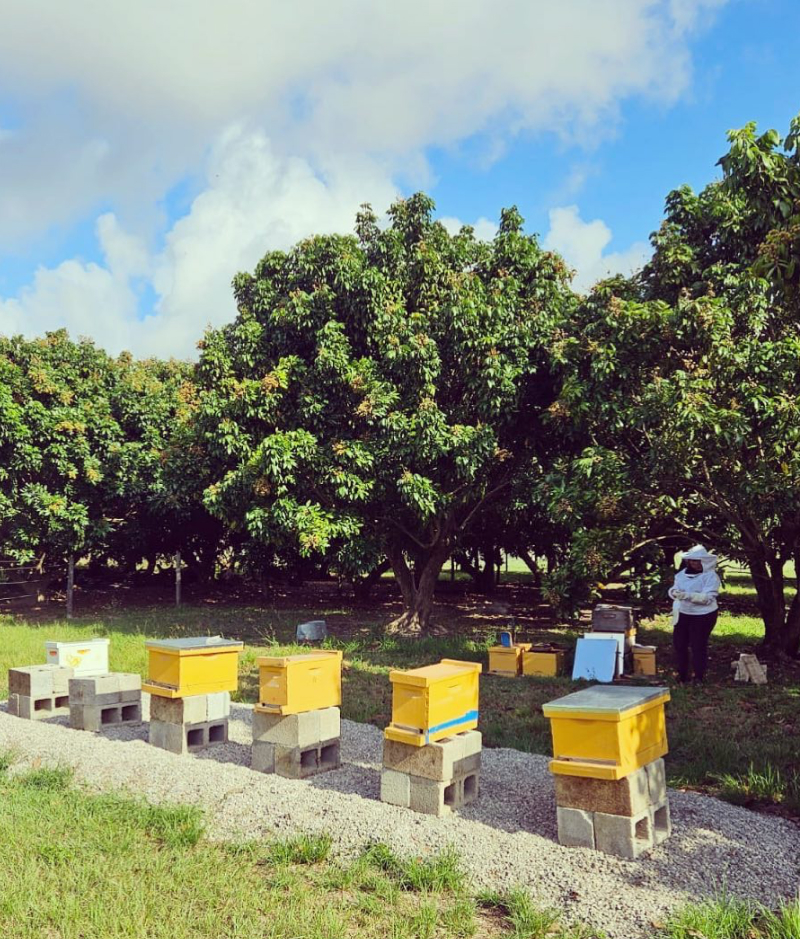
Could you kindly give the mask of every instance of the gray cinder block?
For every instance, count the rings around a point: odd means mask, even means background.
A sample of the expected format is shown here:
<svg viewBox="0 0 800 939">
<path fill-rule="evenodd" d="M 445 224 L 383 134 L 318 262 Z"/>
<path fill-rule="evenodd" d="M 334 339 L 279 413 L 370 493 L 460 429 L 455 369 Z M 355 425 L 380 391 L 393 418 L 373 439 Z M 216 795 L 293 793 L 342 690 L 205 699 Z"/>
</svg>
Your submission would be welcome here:
<svg viewBox="0 0 800 939">
<path fill-rule="evenodd" d="M 479 792 L 479 772 L 472 772 L 448 781 L 434 780 L 384 768 L 381 775 L 381 801 L 407 808 L 420 813 L 441 817 L 476 800 Z"/>
<path fill-rule="evenodd" d="M 594 818 L 592 813 L 584 810 L 559 806 L 557 810 L 558 837 L 559 843 L 565 846 L 595 848 L 595 835 Z"/>
<path fill-rule="evenodd" d="M 117 704 L 120 700 L 120 683 L 118 675 L 113 674 L 98 676 L 72 678 L 69 683 L 70 701 L 72 705 L 97 707 L 108 704 Z"/>
<path fill-rule="evenodd" d="M 419 747 L 384 738 L 383 751 L 383 765 L 385 769 L 390 769 L 439 782 L 449 782 L 458 775 L 479 769 L 482 744 L 481 732 L 471 731 Z"/>
<path fill-rule="evenodd" d="M 13 693 L 9 697 L 7 705 L 8 713 L 24 719 L 40 720 L 52 717 L 69 715 L 69 700 L 68 695 L 51 695 L 35 697 Z"/>
<path fill-rule="evenodd" d="M 339 737 L 340 729 L 340 708 L 332 707 L 283 716 L 271 714 L 258 709 L 253 711 L 253 742 L 270 742 L 287 749 L 293 749 L 317 746 L 323 741 Z"/>
<path fill-rule="evenodd" d="M 229 718 L 231 700 L 229 691 L 213 693 L 207 695 L 207 716 L 206 720 L 210 722 Z"/>
<path fill-rule="evenodd" d="M 317 774 L 335 769 L 340 766 L 340 742 L 338 738 L 333 740 L 323 741 L 308 747 L 300 747 L 288 748 L 276 743 L 274 752 L 275 770 L 277 774 L 288 778 L 299 779 L 304 779 Z"/>
<path fill-rule="evenodd" d="M 102 704 L 92 705 L 70 704 L 70 726 L 75 729 L 93 732 L 98 732 L 106 727 L 125 724 L 141 723 L 141 702 L 119 702 L 115 704 Z"/>
<path fill-rule="evenodd" d="M 557 805 L 566 808 L 578 809 L 588 812 L 600 812 L 613 815 L 628 816 L 638 816 L 647 811 L 652 804 L 649 789 L 648 774 L 643 767 L 621 780 L 608 780 L 562 775 L 556 774 L 554 778 Z"/>
<path fill-rule="evenodd" d="M 266 773 L 275 773 L 276 769 L 275 752 L 276 748 L 276 744 L 263 741 L 255 741 L 252 746 L 251 755 L 251 768 L 255 771 Z"/>
<path fill-rule="evenodd" d="M 639 816 L 630 817 L 596 812 L 594 816 L 595 840 L 596 848 L 605 853 L 628 859 L 636 859 L 651 850 L 654 843 L 651 810 L 649 809 Z"/>
<path fill-rule="evenodd" d="M 196 695 L 179 698 L 172 698 L 153 694 L 150 699 L 150 710 L 151 720 L 179 725 L 198 724 L 205 723 L 208 719 L 208 699 L 211 695 Z"/>
<path fill-rule="evenodd" d="M 669 801 L 665 798 L 662 802 L 656 805 L 651 808 L 651 822 L 654 844 L 659 845 L 668 839 L 671 835 L 672 831 Z"/>
<path fill-rule="evenodd" d="M 651 805 L 659 805 L 667 799 L 667 790 L 665 764 L 664 759 L 660 758 L 646 765 L 644 769 L 647 775 L 648 782 L 649 796 Z"/>
<path fill-rule="evenodd" d="M 31 698 L 43 698 L 56 695 L 60 696 L 68 694 L 68 682 L 73 674 L 72 668 L 48 665 L 35 665 L 9 669 L 8 674 L 9 694 L 15 694 Z"/>
</svg>

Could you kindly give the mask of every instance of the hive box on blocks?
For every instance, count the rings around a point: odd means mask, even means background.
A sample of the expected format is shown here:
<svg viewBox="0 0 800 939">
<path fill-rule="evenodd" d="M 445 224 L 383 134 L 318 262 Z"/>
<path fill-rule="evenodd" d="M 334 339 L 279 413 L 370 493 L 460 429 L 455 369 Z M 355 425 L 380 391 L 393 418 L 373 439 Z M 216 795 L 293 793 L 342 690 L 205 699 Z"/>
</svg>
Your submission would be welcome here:
<svg viewBox="0 0 800 939">
<path fill-rule="evenodd" d="M 147 682 L 141 688 L 152 695 L 175 698 L 237 690 L 238 684 L 238 656 L 243 648 L 242 642 L 216 636 L 146 641 L 149 660 L 149 673 Z"/>
<path fill-rule="evenodd" d="M 45 641 L 46 661 L 50 665 L 72 668 L 74 677 L 88 677 L 107 674 L 109 670 L 109 641 L 106 637 L 80 641 Z"/>
<path fill-rule="evenodd" d="M 443 659 L 440 663 L 406 671 L 392 670 L 389 677 L 393 687 L 392 721 L 385 731 L 386 739 L 421 746 L 477 727 L 478 713 L 480 663 Z"/>
<path fill-rule="evenodd" d="M 565 658 L 564 650 L 552 647 L 534 647 L 524 653 L 522 659 L 522 674 L 529 676 L 552 677 L 558 676 L 563 671 Z"/>
<path fill-rule="evenodd" d="M 341 702 L 341 683 L 342 651 L 319 651 L 313 653 L 279 657 L 259 657 L 259 709 L 272 714 L 287 715 L 340 706 Z"/>
<path fill-rule="evenodd" d="M 507 676 L 516 676 L 521 674 L 522 669 L 523 653 L 531 648 L 531 643 L 516 643 L 508 647 L 502 645 L 490 647 L 489 652 L 489 673 Z"/>
<path fill-rule="evenodd" d="M 558 774 L 618 780 L 667 754 L 667 742 L 664 706 L 670 697 L 668 689 L 609 686 L 596 686 L 566 696 L 543 706 L 543 713 L 551 722 L 554 758 L 550 764 L 551 773 Z"/>
</svg>

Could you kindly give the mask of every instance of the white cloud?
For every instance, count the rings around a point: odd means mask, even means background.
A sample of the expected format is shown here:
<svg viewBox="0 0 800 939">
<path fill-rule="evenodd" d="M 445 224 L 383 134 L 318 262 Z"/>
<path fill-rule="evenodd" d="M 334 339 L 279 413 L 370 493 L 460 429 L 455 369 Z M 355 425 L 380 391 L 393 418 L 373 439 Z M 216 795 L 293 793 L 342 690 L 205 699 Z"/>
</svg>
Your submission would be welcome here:
<svg viewBox="0 0 800 939">
<path fill-rule="evenodd" d="M 256 0 L 141 0 L 129 4 L 95 0 L 54 3 L 50 0 L 0 1 L 0 87 L 24 119 L 0 137 L 0 254 L 34 244 L 45 233 L 95 215 L 103 265 L 71 260 L 38 274 L 16 297 L 0 300 L 0 329 L 38 333 L 59 323 L 116 348 L 188 354 L 205 322 L 220 323 L 234 314 L 229 280 L 272 247 L 283 247 L 314 231 L 351 230 L 356 206 L 367 200 L 384 209 L 401 179 L 406 186 L 429 185 L 426 148 L 457 148 L 466 138 L 483 140 L 487 160 L 496 157 L 517 133 L 554 132 L 590 148 L 614 128 L 620 101 L 635 95 L 671 103 L 685 91 L 692 75 L 688 44 L 699 23 L 725 0 L 496 0 L 410 0 L 402 5 L 355 0 L 266 3 Z M 162 201 L 170 188 L 190 175 L 202 183 L 188 215 L 171 225 L 159 250 L 152 249 L 165 225 Z M 137 290 L 143 277 L 160 298 L 151 316 L 137 326 Z M 495 223 L 478 219 L 478 237 L 492 237 Z"/>
<path fill-rule="evenodd" d="M 451 235 L 457 234 L 464 224 L 469 224 L 474 230 L 475 236 L 478 240 L 485 241 L 492 241 L 497 233 L 498 227 L 496 223 L 482 216 L 474 222 L 466 223 L 455 217 L 445 216 L 438 219 Z"/>
<path fill-rule="evenodd" d="M 128 349 L 138 354 L 190 356 L 205 327 L 230 321 L 236 313 L 230 280 L 237 271 L 252 270 L 267 250 L 287 248 L 308 234 L 352 230 L 358 206 L 366 199 L 383 209 L 397 194 L 380 169 L 368 164 L 330 167 L 325 177 L 314 172 L 307 160 L 277 157 L 264 134 L 233 126 L 220 137 L 209 158 L 207 187 L 194 201 L 189 212 L 172 227 L 162 250 L 149 254 L 143 240 L 123 230 L 113 213 L 100 216 L 95 227 L 104 258 L 102 265 L 68 261 L 51 270 L 39 269 L 32 284 L 16 298 L 0 302 L 0 332 L 34 334 L 64 326 L 77 335 L 90 335 L 112 353 Z M 136 279 L 146 278 L 160 298 L 152 315 L 139 320 Z"/>
<path fill-rule="evenodd" d="M 576 272 L 573 281 L 573 287 L 582 292 L 589 290 L 594 283 L 610 275 L 619 273 L 627 275 L 640 268 L 652 254 L 650 246 L 644 242 L 635 242 L 624 251 L 604 253 L 612 238 L 612 232 L 602 220 L 598 219 L 587 222 L 581 219 L 578 206 L 572 205 L 553 209 L 549 212 L 550 228 L 543 241 L 543 246 L 559 253 Z"/>
</svg>

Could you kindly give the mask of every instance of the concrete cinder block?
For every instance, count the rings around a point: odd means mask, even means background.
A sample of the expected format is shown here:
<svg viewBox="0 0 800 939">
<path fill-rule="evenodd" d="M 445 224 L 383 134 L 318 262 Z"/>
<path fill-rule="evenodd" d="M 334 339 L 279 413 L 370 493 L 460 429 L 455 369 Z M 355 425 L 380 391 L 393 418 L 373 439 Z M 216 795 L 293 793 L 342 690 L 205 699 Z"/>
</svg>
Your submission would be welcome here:
<svg viewBox="0 0 800 939">
<path fill-rule="evenodd" d="M 72 705 L 89 706 L 99 706 L 120 703 L 120 682 L 117 674 L 110 674 L 101 676 L 72 678 L 69 682 L 69 689 L 70 701 Z"/>
<path fill-rule="evenodd" d="M 654 844 L 651 810 L 650 808 L 639 816 L 631 817 L 598 812 L 594 813 L 595 842 L 597 850 L 623 858 L 636 859 L 651 850 Z"/>
<path fill-rule="evenodd" d="M 275 773 L 275 753 L 276 745 L 272 743 L 261 741 L 257 741 L 252 744 L 251 759 L 251 767 L 253 770 L 265 773 Z"/>
<path fill-rule="evenodd" d="M 150 709 L 151 719 L 160 722 L 181 725 L 191 725 L 205 723 L 208 719 L 208 699 L 211 695 L 196 695 L 179 698 L 171 698 L 153 694 L 150 699 Z"/>
<path fill-rule="evenodd" d="M 100 731 L 106 727 L 125 724 L 141 723 L 141 704 L 132 702 L 124 703 L 118 702 L 114 704 L 100 704 L 90 705 L 70 704 L 70 726 L 74 729 L 96 732 Z"/>
<path fill-rule="evenodd" d="M 51 695 L 36 697 L 18 694 L 9 694 L 8 705 L 8 713 L 24 719 L 38 720 L 60 716 L 69 715 L 69 700 L 68 695 Z"/>
<path fill-rule="evenodd" d="M 449 781 L 439 781 L 384 768 L 381 775 L 381 801 L 407 808 L 420 813 L 442 817 L 459 808 L 476 800 L 479 792 L 479 772 L 474 772 Z"/>
<path fill-rule="evenodd" d="M 580 809 L 558 806 L 557 811 L 558 837 L 559 843 L 565 846 L 595 848 L 595 841 L 594 818 L 592 813 Z"/>
<path fill-rule="evenodd" d="M 340 742 L 338 737 L 333 740 L 323 741 L 308 747 L 296 747 L 288 748 L 276 743 L 274 753 L 276 773 L 287 778 L 304 779 L 317 774 L 335 769 L 340 766 Z"/>
<path fill-rule="evenodd" d="M 206 720 L 210 722 L 229 718 L 231 700 L 229 691 L 213 693 L 207 695 L 207 716 Z"/>
<path fill-rule="evenodd" d="M 340 737 L 341 733 L 340 709 L 338 705 L 318 710 L 320 725 L 320 740 L 331 740 Z"/>
<path fill-rule="evenodd" d="M 668 839 L 672 833 L 670 810 L 668 799 L 664 799 L 661 803 L 654 805 L 651 809 L 651 824 L 654 844 L 659 845 Z"/>
<path fill-rule="evenodd" d="M 256 709 L 253 713 L 253 741 L 273 743 L 285 749 L 303 748 L 318 745 L 322 739 L 320 714 L 319 710 L 298 713 L 286 716 L 271 714 Z"/>
<path fill-rule="evenodd" d="M 647 775 L 649 795 L 651 805 L 659 805 L 667 799 L 667 790 L 665 764 L 664 759 L 661 758 L 648 764 L 644 767 Z"/>
<path fill-rule="evenodd" d="M 557 805 L 561 807 L 628 817 L 637 816 L 647 812 L 651 805 L 647 772 L 642 768 L 622 779 L 618 780 L 605 780 L 556 774 L 554 778 Z"/>
<path fill-rule="evenodd" d="M 9 693 L 32 698 L 42 698 L 55 695 L 68 695 L 68 682 L 74 672 L 71 668 L 46 665 L 35 665 L 24 667 L 9 669 L 8 673 Z"/>
<path fill-rule="evenodd" d="M 179 723 L 159 721 L 150 719 L 148 740 L 150 744 L 157 747 L 179 755 L 187 752 L 187 748 L 185 726 Z"/>
<path fill-rule="evenodd" d="M 380 801 L 397 806 L 408 808 L 410 803 L 410 785 L 411 777 L 406 773 L 384 768 L 381 774 Z"/>
<path fill-rule="evenodd" d="M 481 751 L 482 739 L 480 732 L 472 731 L 418 747 L 384 738 L 383 749 L 383 767 L 438 782 L 451 782 L 457 775 L 479 768 L 479 756 Z"/>
<path fill-rule="evenodd" d="M 137 673 L 116 673 L 119 681 L 119 699 L 121 703 L 132 703 L 141 702 L 141 693 L 142 681 L 141 676 Z"/>
</svg>

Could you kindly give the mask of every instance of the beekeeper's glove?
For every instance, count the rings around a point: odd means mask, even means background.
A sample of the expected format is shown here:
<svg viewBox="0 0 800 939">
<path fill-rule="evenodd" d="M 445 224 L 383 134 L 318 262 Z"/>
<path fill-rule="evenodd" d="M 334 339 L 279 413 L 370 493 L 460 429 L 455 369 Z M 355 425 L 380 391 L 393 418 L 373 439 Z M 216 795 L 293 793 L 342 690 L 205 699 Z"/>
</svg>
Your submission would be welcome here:
<svg viewBox="0 0 800 939">
<path fill-rule="evenodd" d="M 698 592 L 697 593 L 693 593 L 689 596 L 690 602 L 700 605 L 705 605 L 710 603 L 711 599 L 707 593 Z"/>
</svg>

